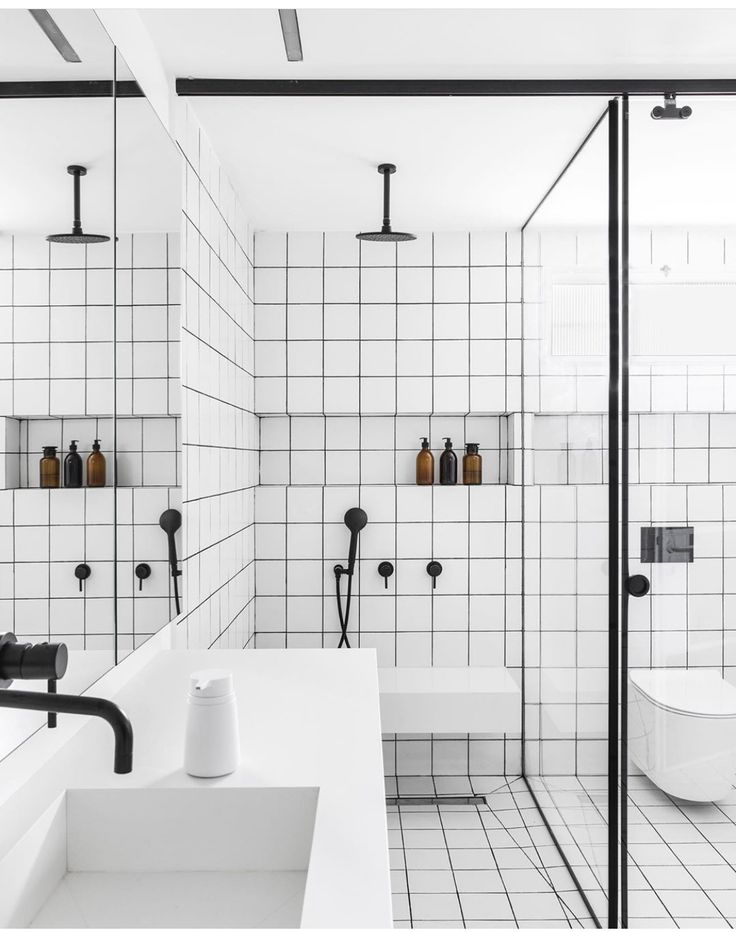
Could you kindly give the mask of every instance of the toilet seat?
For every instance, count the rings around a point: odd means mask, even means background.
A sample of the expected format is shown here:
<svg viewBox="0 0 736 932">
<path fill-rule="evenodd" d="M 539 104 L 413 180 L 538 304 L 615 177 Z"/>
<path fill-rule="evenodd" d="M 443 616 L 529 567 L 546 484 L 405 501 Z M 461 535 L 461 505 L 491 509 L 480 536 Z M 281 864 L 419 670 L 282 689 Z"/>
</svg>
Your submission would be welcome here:
<svg viewBox="0 0 736 932">
<path fill-rule="evenodd" d="M 675 670 L 670 669 L 654 670 L 641 669 L 629 671 L 631 683 L 650 701 L 661 709 L 681 715 L 706 718 L 731 719 L 736 717 L 736 688 L 724 680 L 718 671 L 712 670 L 689 669 Z"/>
</svg>

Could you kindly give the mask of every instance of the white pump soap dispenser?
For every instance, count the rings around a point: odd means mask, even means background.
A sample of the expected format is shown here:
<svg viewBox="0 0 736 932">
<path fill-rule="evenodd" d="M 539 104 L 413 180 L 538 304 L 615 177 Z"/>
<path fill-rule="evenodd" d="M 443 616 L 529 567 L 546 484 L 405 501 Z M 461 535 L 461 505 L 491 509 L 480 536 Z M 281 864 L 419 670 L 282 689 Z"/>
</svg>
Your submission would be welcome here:
<svg viewBox="0 0 736 932">
<path fill-rule="evenodd" d="M 240 756 L 237 708 L 232 672 L 219 669 L 206 669 L 191 674 L 188 701 L 189 711 L 187 723 L 185 745 L 185 769 L 188 774 L 198 777 L 210 777 L 223 776 L 233 772 L 238 767 Z"/>
</svg>

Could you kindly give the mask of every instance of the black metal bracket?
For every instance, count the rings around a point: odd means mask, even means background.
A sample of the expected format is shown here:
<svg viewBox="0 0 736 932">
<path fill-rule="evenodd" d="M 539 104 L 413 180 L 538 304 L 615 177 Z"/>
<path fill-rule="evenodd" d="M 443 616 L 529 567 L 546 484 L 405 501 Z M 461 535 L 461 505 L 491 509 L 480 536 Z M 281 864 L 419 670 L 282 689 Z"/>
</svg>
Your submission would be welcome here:
<svg viewBox="0 0 736 932">
<path fill-rule="evenodd" d="M 676 92 L 672 91 L 664 92 L 664 107 L 660 106 L 655 106 L 651 112 L 651 117 L 656 120 L 665 119 L 688 119 L 692 114 L 692 108 L 689 106 L 677 107 L 676 98 Z"/>
</svg>

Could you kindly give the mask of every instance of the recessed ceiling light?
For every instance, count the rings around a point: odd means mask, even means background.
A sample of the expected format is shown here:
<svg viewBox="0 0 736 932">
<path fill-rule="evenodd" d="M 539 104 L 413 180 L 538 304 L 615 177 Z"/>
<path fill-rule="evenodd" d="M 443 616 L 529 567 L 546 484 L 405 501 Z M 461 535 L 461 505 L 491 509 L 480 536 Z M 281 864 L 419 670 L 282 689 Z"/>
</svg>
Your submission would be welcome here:
<svg viewBox="0 0 736 932">
<path fill-rule="evenodd" d="M 65 61 L 72 63 L 81 63 L 80 58 L 48 11 L 44 9 L 31 9 L 29 12 Z"/>
<path fill-rule="evenodd" d="M 288 61 L 302 61 L 303 57 L 299 26 L 297 15 L 297 11 L 293 9 L 279 9 L 279 14 L 281 26 Z"/>
</svg>

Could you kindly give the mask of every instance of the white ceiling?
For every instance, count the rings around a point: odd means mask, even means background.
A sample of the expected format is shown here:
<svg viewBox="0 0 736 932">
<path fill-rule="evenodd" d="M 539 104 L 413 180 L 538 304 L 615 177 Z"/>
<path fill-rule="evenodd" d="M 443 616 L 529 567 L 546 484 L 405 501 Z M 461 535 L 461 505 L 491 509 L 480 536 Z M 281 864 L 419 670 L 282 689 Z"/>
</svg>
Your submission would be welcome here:
<svg viewBox="0 0 736 932">
<path fill-rule="evenodd" d="M 0 81 L 71 80 L 112 79 L 115 48 L 93 10 L 49 10 L 53 17 L 81 59 L 80 63 L 69 63 L 64 60 L 26 9 L 3 9 L 0 13 Z"/>
<path fill-rule="evenodd" d="M 277 10 L 142 10 L 142 16 L 172 76 L 290 78 L 564 77 L 568 78 L 664 76 L 733 76 L 736 66 L 736 10 L 697 9 L 594 10 L 577 9 L 416 10 L 298 10 L 304 62 L 286 62 Z"/>
<path fill-rule="evenodd" d="M 374 230 L 380 228 L 382 181 L 375 168 L 381 162 L 395 162 L 399 169 L 392 179 L 392 217 L 395 230 L 475 230 L 519 225 L 600 114 L 604 104 L 594 99 L 556 100 L 537 99 L 399 98 L 196 98 L 191 101 L 226 171 L 238 190 L 256 229 L 323 230 Z"/>
<path fill-rule="evenodd" d="M 606 103 L 604 99 L 384 98 L 232 98 L 190 99 L 257 229 L 375 229 L 380 223 L 380 180 L 374 168 L 381 161 L 395 161 L 400 168 L 392 184 L 394 228 L 408 230 L 518 227 L 574 151 Z M 348 78 L 591 77 L 733 76 L 736 72 L 736 10 L 308 10 L 298 11 L 305 61 L 287 63 L 276 10 L 184 10 L 141 12 L 170 77 Z M 633 133 L 632 202 L 640 222 L 683 223 L 734 222 L 736 202 L 730 195 L 736 143 L 735 103 L 697 98 L 690 101 L 696 111 L 689 122 L 654 123 L 647 114 L 656 101 L 633 102 L 637 133 Z M 605 214 L 606 144 L 602 135 L 577 164 L 543 214 L 549 223 L 598 223 Z"/>
<path fill-rule="evenodd" d="M 82 221 L 85 232 L 109 234 L 112 228 L 113 184 L 113 112 L 110 98 L 45 100 L 41 99 L 0 100 L 0 125 L 4 141 L 0 149 L 0 234 L 46 234 L 70 231 L 73 217 L 72 180 L 65 170 L 68 164 L 83 164 L 89 172 L 81 181 Z M 144 97 L 118 100 L 117 160 L 118 164 L 118 231 L 178 230 L 180 222 L 180 179 L 174 146 Z"/>
</svg>

